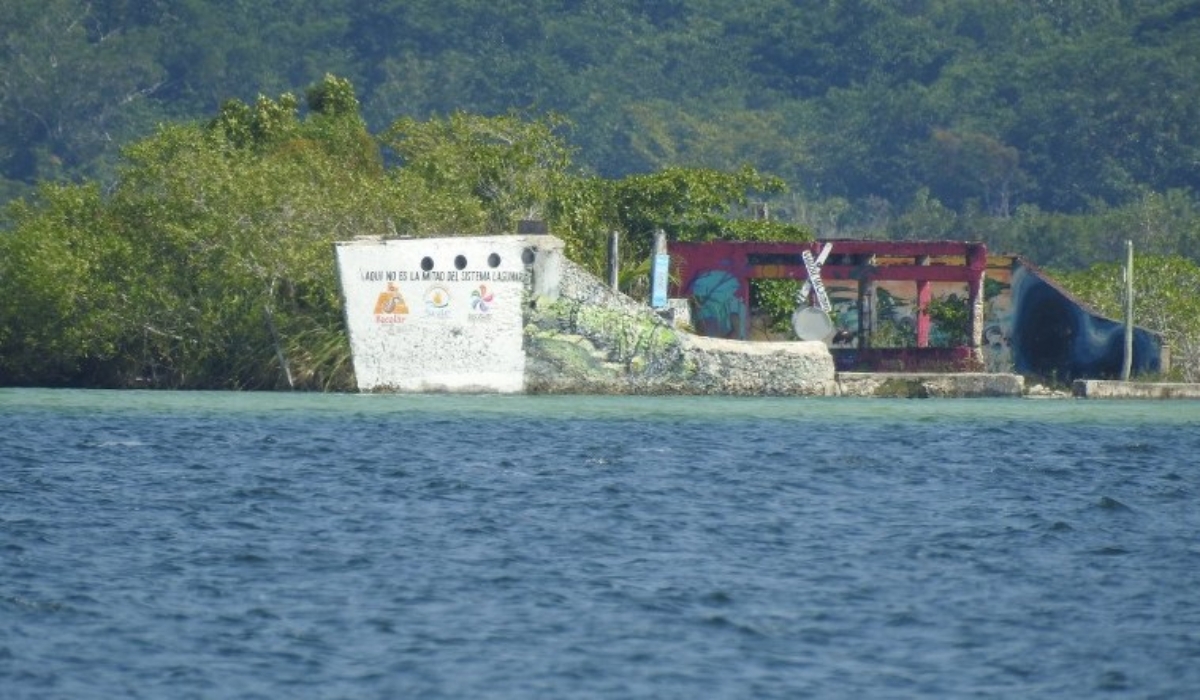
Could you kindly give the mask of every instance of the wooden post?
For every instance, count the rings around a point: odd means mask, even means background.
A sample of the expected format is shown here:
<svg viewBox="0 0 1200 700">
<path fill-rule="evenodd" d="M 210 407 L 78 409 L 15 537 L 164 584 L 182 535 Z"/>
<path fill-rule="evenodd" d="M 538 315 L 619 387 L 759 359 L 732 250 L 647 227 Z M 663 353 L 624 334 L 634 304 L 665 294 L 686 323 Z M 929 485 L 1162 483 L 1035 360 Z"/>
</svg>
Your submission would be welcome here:
<svg viewBox="0 0 1200 700">
<path fill-rule="evenodd" d="M 1133 244 L 1131 240 L 1127 240 L 1126 247 L 1126 263 L 1124 272 L 1125 284 L 1125 322 L 1124 345 L 1124 356 L 1121 377 L 1122 381 L 1129 381 L 1131 374 L 1133 354 L 1133 337 L 1134 333 L 1133 314 Z"/>
<path fill-rule="evenodd" d="M 614 291 L 619 291 L 619 232 L 615 230 L 611 232 L 608 249 L 608 276 L 610 288 Z"/>
</svg>

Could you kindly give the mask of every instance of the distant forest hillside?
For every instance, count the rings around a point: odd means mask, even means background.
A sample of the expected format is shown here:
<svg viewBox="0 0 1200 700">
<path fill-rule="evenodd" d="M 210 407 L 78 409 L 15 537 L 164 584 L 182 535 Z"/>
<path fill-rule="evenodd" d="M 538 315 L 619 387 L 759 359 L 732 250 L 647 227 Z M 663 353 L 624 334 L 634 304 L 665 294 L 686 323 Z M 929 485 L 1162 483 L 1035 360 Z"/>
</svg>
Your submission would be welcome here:
<svg viewBox="0 0 1200 700">
<path fill-rule="evenodd" d="M 380 133 L 397 119 L 464 113 L 565 116 L 574 126 L 568 136 L 578 168 L 612 178 L 679 165 L 733 170 L 744 164 L 784 179 L 791 191 L 765 204 L 772 216 L 808 225 L 821 235 L 985 238 L 991 245 L 1029 254 L 1045 265 L 1077 266 L 1113 256 L 1125 236 L 1150 249 L 1195 257 L 1200 226 L 1200 0 L 640 0 L 277 0 L 3 0 L 0 15 L 0 202 L 28 194 L 41 181 L 111 180 L 122 147 L 153 134 L 158 124 L 211 118 L 226 100 L 302 91 L 330 73 L 352 81 L 371 133 Z"/>
</svg>

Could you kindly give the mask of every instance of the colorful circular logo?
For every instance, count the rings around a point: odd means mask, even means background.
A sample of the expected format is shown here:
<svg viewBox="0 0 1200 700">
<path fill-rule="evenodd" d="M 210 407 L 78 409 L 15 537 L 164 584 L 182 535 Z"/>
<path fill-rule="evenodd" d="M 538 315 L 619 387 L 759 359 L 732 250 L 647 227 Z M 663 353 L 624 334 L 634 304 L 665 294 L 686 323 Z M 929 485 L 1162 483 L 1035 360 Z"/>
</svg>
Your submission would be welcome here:
<svg viewBox="0 0 1200 700">
<path fill-rule="evenodd" d="M 480 313 L 487 313 L 491 308 L 494 298 L 493 293 L 488 289 L 486 285 L 480 285 L 478 290 L 472 291 L 471 296 L 471 305 L 472 309 Z"/>
</svg>

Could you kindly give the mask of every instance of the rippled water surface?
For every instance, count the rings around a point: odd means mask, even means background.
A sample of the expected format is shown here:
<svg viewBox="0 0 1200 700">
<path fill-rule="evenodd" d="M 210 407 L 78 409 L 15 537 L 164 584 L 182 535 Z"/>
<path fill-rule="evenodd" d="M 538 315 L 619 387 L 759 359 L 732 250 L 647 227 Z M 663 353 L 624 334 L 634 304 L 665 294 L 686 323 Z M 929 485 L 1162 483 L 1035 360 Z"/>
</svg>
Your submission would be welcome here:
<svg viewBox="0 0 1200 700">
<path fill-rule="evenodd" d="M 562 397 L 427 397 L 0 390 L 0 697 L 15 698 L 523 698 L 1196 697 L 1200 684 L 1200 404 L 1194 402 L 968 401 Z"/>
</svg>

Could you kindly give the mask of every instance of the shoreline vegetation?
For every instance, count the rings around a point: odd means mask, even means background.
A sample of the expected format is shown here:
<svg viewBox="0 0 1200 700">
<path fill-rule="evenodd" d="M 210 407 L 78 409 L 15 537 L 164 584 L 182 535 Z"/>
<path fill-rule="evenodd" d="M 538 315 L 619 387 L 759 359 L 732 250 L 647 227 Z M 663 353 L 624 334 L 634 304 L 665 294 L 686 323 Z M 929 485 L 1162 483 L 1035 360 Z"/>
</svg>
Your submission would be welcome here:
<svg viewBox="0 0 1200 700">
<path fill-rule="evenodd" d="M 1123 303 L 1119 261 L 1128 240 L 1137 250 L 1134 305 L 1138 325 L 1163 333 L 1172 351 L 1172 381 L 1200 382 L 1200 201 L 1196 171 L 1200 124 L 1182 105 L 1196 104 L 1200 14 L 1191 0 L 1014 5 L 985 2 L 862 5 L 855 13 L 770 0 L 732 6 L 689 0 L 658 9 L 624 0 L 588 8 L 430 3 L 395 12 L 343 4 L 189 9 L 187 18 L 72 0 L 18 1 L 0 22 L 14 39 L 0 50 L 11 76 L 0 91 L 0 306 L 0 386 L 345 391 L 354 386 L 331 250 L 333 242 L 367 234 L 391 237 L 509 233 L 524 219 L 543 220 L 575 263 L 603 278 L 609 235 L 620 232 L 620 289 L 636 299 L 646 298 L 647 263 L 657 230 L 674 241 L 878 239 L 981 240 L 993 251 L 1024 255 L 1105 316 L 1118 317 Z M 767 317 L 786 318 L 791 300 L 769 290 L 758 296 Z M 248 27 L 281 29 L 261 46 Z"/>
<path fill-rule="evenodd" d="M 0 246 L 0 384 L 12 386 L 138 387 L 189 389 L 248 389 L 353 390 L 354 382 L 332 252 L 333 242 L 371 230 L 385 236 L 429 236 L 448 229 L 469 234 L 512 229 L 530 210 L 541 213 L 573 262 L 599 278 L 609 231 L 622 231 L 620 290 L 635 299 L 647 299 L 647 262 L 657 231 L 669 231 L 672 240 L 813 240 L 812 230 L 789 222 L 739 217 L 755 193 L 779 191 L 783 183 L 746 167 L 735 172 L 680 168 L 613 181 L 578 173 L 554 122 L 461 115 L 424 122 L 401 120 L 379 140 L 367 132 L 350 82 L 329 75 L 306 93 L 307 116 L 292 95 L 248 105 L 231 101 L 208 123 L 164 126 L 154 136 L 130 146 L 117 187 L 103 192 L 96 183 L 44 186 L 35 198 L 12 204 Z M 1136 300 L 1139 316 L 1164 333 L 1173 347 L 1177 379 L 1194 380 L 1200 364 L 1200 267 L 1180 256 L 1139 257 Z M 1119 267 L 1103 264 L 1063 277 L 1079 297 L 1103 310 L 1120 303 Z M 794 308 L 794 295 L 761 295 L 766 314 L 786 319 Z M 401 167 L 384 164 L 383 147 L 405 155 Z"/>
</svg>

